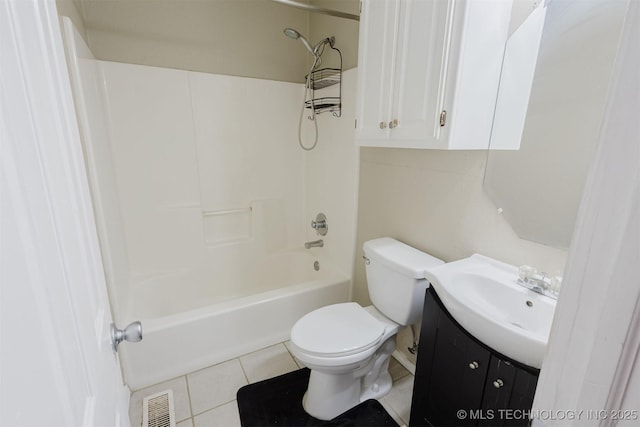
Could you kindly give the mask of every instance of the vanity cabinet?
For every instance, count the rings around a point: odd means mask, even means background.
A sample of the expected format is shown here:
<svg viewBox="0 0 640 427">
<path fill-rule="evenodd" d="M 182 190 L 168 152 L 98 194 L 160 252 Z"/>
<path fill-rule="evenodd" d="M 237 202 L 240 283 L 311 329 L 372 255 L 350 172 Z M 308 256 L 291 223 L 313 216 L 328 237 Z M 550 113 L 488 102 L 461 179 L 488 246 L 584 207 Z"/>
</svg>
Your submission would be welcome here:
<svg viewBox="0 0 640 427">
<path fill-rule="evenodd" d="M 429 288 L 425 299 L 416 370 L 410 421 L 410 426 L 528 426 L 527 413 L 531 408 L 539 371 L 517 363 L 497 353 L 477 340 L 461 327 L 444 308 L 433 288 Z"/>
<path fill-rule="evenodd" d="M 449 149 L 486 149 L 488 146 L 511 10 L 511 0 L 492 0 L 484 2 L 468 0 L 362 0 L 360 26 L 356 134 L 356 142 L 362 146 Z"/>
</svg>

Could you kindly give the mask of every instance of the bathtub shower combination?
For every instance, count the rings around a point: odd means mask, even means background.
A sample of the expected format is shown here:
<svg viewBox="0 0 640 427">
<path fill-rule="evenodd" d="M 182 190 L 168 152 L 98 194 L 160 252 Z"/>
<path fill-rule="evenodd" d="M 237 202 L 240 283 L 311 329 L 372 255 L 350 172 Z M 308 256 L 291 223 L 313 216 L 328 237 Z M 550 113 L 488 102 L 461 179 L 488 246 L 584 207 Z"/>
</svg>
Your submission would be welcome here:
<svg viewBox="0 0 640 427">
<path fill-rule="evenodd" d="M 338 253 L 330 254 L 326 246 L 303 249 L 303 244 L 316 234 L 309 226 L 309 199 L 307 188 L 306 153 L 297 145 L 299 104 L 305 89 L 302 84 L 234 77 L 97 60 L 67 18 L 63 20 L 73 87 L 114 317 L 119 326 L 140 319 L 143 327 L 143 341 L 119 346 L 126 385 L 135 390 L 289 339 L 290 328 L 303 315 L 319 307 L 350 300 L 352 254 L 343 258 L 344 247 L 352 247 L 353 229 L 338 230 L 330 236 Z M 237 117 L 251 117 L 251 126 L 238 126 Z M 355 221 L 355 207 L 348 215 Z M 341 268 L 334 260 L 344 258 Z"/>
</svg>

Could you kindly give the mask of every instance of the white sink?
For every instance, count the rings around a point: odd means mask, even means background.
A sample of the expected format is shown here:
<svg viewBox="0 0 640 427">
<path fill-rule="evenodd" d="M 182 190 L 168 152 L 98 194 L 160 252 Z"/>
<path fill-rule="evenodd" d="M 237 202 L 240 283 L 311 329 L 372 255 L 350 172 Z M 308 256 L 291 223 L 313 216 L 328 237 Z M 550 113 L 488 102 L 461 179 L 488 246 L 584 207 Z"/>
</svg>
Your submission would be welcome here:
<svg viewBox="0 0 640 427">
<path fill-rule="evenodd" d="M 555 299 L 534 292 L 518 284 L 518 269 L 514 266 L 477 254 L 468 258 L 434 267 L 425 271 L 425 276 L 430 282 L 444 305 L 458 323 L 479 340 L 500 353 L 528 366 L 540 369 L 548 339 L 556 305 Z"/>
</svg>

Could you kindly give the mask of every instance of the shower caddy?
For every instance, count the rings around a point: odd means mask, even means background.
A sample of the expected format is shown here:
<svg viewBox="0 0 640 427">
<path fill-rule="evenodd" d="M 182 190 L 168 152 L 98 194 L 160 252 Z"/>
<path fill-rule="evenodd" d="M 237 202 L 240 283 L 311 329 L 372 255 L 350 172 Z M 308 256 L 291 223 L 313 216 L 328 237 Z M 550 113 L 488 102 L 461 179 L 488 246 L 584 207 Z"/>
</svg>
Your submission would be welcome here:
<svg viewBox="0 0 640 427">
<path fill-rule="evenodd" d="M 339 68 L 319 68 L 312 70 L 309 74 L 305 76 L 311 95 L 310 99 L 305 99 L 305 108 L 313 110 L 313 113 L 308 119 L 313 120 L 315 114 L 320 114 L 326 112 L 331 112 L 334 117 L 341 117 L 342 75 L 342 55 L 340 50 L 331 43 L 330 48 L 338 53 L 339 59 Z M 338 92 L 337 96 L 316 96 L 316 91 L 334 86 L 338 84 Z"/>
</svg>

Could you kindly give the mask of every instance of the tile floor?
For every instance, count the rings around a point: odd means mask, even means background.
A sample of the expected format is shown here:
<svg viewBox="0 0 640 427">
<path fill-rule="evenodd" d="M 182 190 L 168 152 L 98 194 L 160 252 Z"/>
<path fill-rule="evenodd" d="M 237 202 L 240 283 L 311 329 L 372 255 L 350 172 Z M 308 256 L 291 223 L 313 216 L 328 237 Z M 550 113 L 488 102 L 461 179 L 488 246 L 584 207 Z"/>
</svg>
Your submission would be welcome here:
<svg viewBox="0 0 640 427">
<path fill-rule="evenodd" d="M 140 427 L 142 422 L 142 400 L 147 396 L 168 389 L 173 390 L 177 427 L 227 427 L 240 426 L 239 416 L 236 399 L 236 392 L 242 386 L 289 372 L 301 368 L 302 364 L 293 357 L 288 348 L 288 343 L 281 343 L 246 355 L 161 383 L 136 391 L 132 393 L 129 412 L 132 427 Z M 384 407 L 399 425 L 408 425 L 413 385 L 413 376 L 392 357 L 390 365 L 390 371 L 394 381 L 393 387 L 390 393 L 380 400 Z"/>
</svg>

